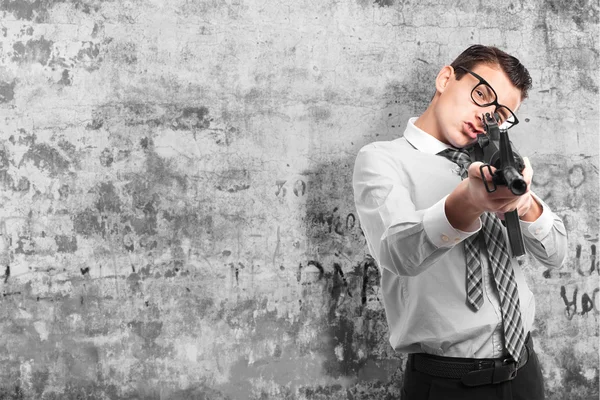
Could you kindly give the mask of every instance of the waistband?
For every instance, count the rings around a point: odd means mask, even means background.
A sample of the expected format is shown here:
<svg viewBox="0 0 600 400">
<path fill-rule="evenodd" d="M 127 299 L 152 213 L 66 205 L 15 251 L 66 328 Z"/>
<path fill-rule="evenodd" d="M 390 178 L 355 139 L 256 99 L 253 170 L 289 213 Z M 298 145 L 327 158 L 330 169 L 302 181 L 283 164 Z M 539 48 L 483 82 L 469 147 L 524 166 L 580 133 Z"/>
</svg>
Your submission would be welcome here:
<svg viewBox="0 0 600 400">
<path fill-rule="evenodd" d="M 527 362 L 531 353 L 533 353 L 533 343 L 530 333 L 528 333 L 526 339 L 525 345 L 517 363 L 512 356 L 504 358 L 490 358 L 484 359 L 466 358 L 446 357 L 420 353 L 409 354 L 408 359 L 409 365 L 417 371 L 433 376 L 450 379 L 460 379 L 466 386 L 476 386 L 488 384 L 493 384 L 511 380 L 515 378 L 518 370 L 524 366 Z"/>
</svg>

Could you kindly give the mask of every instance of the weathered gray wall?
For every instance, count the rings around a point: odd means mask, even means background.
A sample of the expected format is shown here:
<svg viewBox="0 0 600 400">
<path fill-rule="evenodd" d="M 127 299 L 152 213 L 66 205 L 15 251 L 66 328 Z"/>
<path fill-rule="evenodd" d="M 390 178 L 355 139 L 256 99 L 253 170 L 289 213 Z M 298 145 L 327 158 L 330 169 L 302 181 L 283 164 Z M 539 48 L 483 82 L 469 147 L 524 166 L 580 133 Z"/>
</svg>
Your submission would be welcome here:
<svg viewBox="0 0 600 400">
<path fill-rule="evenodd" d="M 565 220 L 570 240 L 568 260 L 560 270 L 549 271 L 529 259 L 526 270 L 538 302 L 536 337 L 550 399 L 594 399 L 598 397 L 598 234 L 599 89 L 598 2 L 585 0 L 518 0 L 505 2 L 364 0 L 331 1 L 185 0 L 93 1 L 2 0 L 0 30 L 0 256 L 3 275 L 0 302 L 0 399 L 386 399 L 399 395 L 403 357 L 389 349 L 376 268 L 369 259 L 353 206 L 350 178 L 355 154 L 367 142 L 400 136 L 408 118 L 423 111 L 431 95 L 436 71 L 473 43 L 495 44 L 517 55 L 530 69 L 536 86 L 518 114 L 524 122 L 511 135 L 521 153 L 530 156 L 535 170 L 534 189 Z"/>
</svg>

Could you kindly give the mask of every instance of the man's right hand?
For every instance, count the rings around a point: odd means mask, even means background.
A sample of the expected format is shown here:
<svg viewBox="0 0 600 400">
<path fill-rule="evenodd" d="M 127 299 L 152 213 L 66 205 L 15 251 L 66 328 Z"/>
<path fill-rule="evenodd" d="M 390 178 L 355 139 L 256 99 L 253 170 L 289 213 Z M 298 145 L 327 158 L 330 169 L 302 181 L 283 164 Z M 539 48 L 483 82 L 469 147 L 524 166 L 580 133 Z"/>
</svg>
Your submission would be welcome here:
<svg viewBox="0 0 600 400">
<path fill-rule="evenodd" d="M 486 190 L 483 178 L 487 181 L 488 187 L 493 188 L 492 175 L 497 169 L 492 166 L 484 168 L 484 177 L 481 176 L 480 167 L 484 164 L 481 162 L 473 162 L 470 166 L 468 171 L 467 186 L 467 191 L 469 198 L 467 202 L 474 210 L 478 210 L 480 215 L 482 212 L 505 213 L 516 209 L 521 196 L 514 195 L 506 185 L 497 185 L 495 191 L 490 193 Z M 530 181 L 526 180 L 527 186 L 527 192 L 529 191 Z"/>
<path fill-rule="evenodd" d="M 448 197 L 445 204 L 445 211 L 449 222 L 456 229 L 464 231 L 472 231 L 476 229 L 478 225 L 476 223 L 480 215 L 485 212 L 504 213 L 517 209 L 518 204 L 521 197 L 514 195 L 505 185 L 498 185 L 495 191 L 490 193 L 486 190 L 483 178 L 488 182 L 488 187 L 493 187 L 492 178 L 488 168 L 484 168 L 484 177 L 482 177 L 480 170 L 481 162 L 473 162 L 470 166 L 468 172 L 468 177 L 462 181 Z M 531 181 L 531 174 L 527 174 L 530 176 L 524 175 L 527 185 L 528 192 Z M 491 167 L 492 175 L 496 168 Z"/>
</svg>

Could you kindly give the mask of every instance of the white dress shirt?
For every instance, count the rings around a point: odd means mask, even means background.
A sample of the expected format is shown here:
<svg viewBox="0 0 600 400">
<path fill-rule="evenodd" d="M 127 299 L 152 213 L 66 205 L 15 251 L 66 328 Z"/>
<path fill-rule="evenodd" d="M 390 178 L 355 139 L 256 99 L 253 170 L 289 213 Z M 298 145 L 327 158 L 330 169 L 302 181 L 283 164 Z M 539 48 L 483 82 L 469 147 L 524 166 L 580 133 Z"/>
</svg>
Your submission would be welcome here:
<svg viewBox="0 0 600 400">
<path fill-rule="evenodd" d="M 500 303 L 486 249 L 481 249 L 484 301 L 479 311 L 475 311 L 466 304 L 466 265 L 463 240 L 481 230 L 481 220 L 475 231 L 465 232 L 453 228 L 446 218 L 444 205 L 447 197 L 461 181 L 458 166 L 447 159 L 435 154 L 449 147 L 415 126 L 415 118 L 410 118 L 403 137 L 390 141 L 374 142 L 363 147 L 357 155 L 353 177 L 354 199 L 360 222 L 367 241 L 369 251 L 378 264 L 381 274 L 381 287 L 392 347 L 400 352 L 411 353 L 422 352 L 450 357 L 497 358 L 507 354 L 504 345 Z M 543 208 L 541 216 L 534 222 L 520 221 L 526 250 L 547 267 L 559 267 L 565 258 L 567 243 L 566 231 L 560 218 L 550 211 L 549 207 L 534 195 Z M 535 301 L 516 258 L 511 258 L 518 289 L 522 319 L 526 334 L 532 328 L 535 311 Z"/>
</svg>

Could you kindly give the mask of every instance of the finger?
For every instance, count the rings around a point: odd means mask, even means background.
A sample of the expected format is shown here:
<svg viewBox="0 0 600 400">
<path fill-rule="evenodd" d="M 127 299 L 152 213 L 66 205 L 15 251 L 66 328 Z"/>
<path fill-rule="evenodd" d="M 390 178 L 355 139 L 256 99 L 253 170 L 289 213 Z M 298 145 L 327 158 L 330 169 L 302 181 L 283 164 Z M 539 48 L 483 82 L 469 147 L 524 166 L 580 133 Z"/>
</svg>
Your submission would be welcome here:
<svg viewBox="0 0 600 400">
<path fill-rule="evenodd" d="M 491 181 L 493 173 L 496 171 L 496 168 L 492 166 L 487 167 L 481 162 L 477 161 L 472 163 L 471 164 L 468 169 L 468 176 L 477 178 L 482 179 L 481 171 L 483 171 L 484 177 L 486 181 Z M 485 166 L 482 168 L 480 167 Z M 491 169 L 491 174 L 490 172 Z"/>
<path fill-rule="evenodd" d="M 521 198 L 517 207 L 519 216 L 521 216 L 527 213 L 531 207 L 531 203 L 533 200 L 530 194 L 528 193 Z"/>
<path fill-rule="evenodd" d="M 498 185 L 493 193 L 489 193 L 490 199 L 500 204 L 506 203 L 508 201 L 517 201 L 520 196 L 515 195 L 506 185 Z"/>
<path fill-rule="evenodd" d="M 519 202 L 518 203 L 518 200 L 511 202 L 507 203 L 502 206 L 498 208 L 497 212 L 507 213 L 518 209 Z"/>
<path fill-rule="evenodd" d="M 523 176 L 528 186 L 529 186 L 532 180 L 533 174 L 533 168 L 532 170 L 531 164 L 528 158 L 529 157 L 523 157 L 523 162 L 524 160 L 525 167 L 523 171 Z"/>
</svg>

